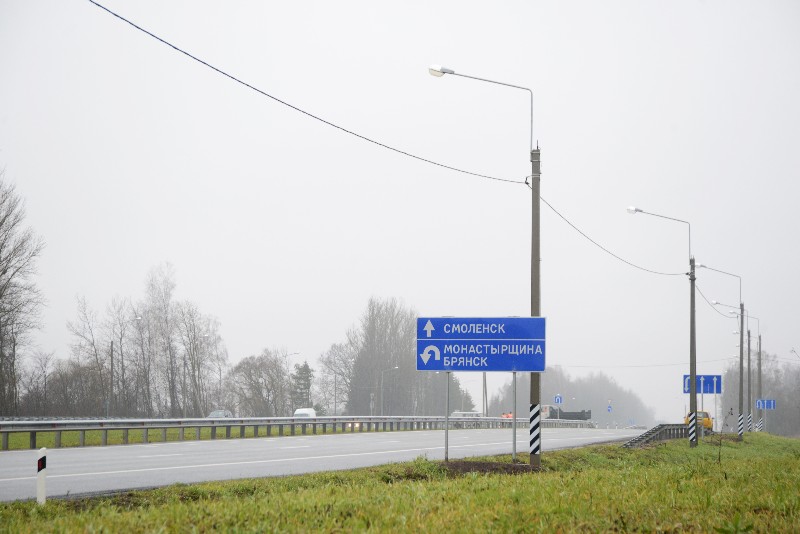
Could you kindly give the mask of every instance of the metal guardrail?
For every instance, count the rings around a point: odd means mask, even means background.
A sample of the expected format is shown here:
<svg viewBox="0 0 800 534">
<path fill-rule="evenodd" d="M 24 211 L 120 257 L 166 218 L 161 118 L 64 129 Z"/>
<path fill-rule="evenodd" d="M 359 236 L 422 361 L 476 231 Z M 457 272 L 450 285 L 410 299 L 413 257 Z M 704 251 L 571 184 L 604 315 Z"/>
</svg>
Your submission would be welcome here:
<svg viewBox="0 0 800 534">
<path fill-rule="evenodd" d="M 0 439 L 3 450 L 9 450 L 9 435 L 15 433 L 29 433 L 29 449 L 37 449 L 37 433 L 55 433 L 54 448 L 61 448 L 63 432 L 77 432 L 79 446 L 86 446 L 86 432 L 101 431 L 101 446 L 108 445 L 108 432 L 113 430 L 122 431 L 122 444 L 130 444 L 130 431 L 141 431 L 142 439 L 136 443 L 149 443 L 149 431 L 161 431 L 160 441 L 167 442 L 167 429 L 178 429 L 178 441 L 186 440 L 186 429 L 194 430 L 194 439 L 199 440 L 202 428 L 210 428 L 210 439 L 217 439 L 217 428 L 225 428 L 225 439 L 231 438 L 231 428 L 239 427 L 239 437 L 244 437 L 246 427 L 252 427 L 254 437 L 261 437 L 260 429 L 265 429 L 265 437 L 271 436 L 273 427 L 277 429 L 278 436 L 284 436 L 287 430 L 290 435 L 296 435 L 298 429 L 305 435 L 309 428 L 314 435 L 320 429 L 322 433 L 418 430 L 444 430 L 445 416 L 424 417 L 420 416 L 368 416 L 364 417 L 322 417 L 222 418 L 164 419 L 76 419 L 0 420 Z M 449 417 L 451 428 L 511 428 L 513 423 L 511 419 L 496 417 Z M 541 423 L 543 428 L 597 428 L 594 422 L 545 419 Z M 517 427 L 527 427 L 529 420 L 517 418 Z"/>
<path fill-rule="evenodd" d="M 688 425 L 684 424 L 660 424 L 653 428 L 623 444 L 623 447 L 630 448 L 640 447 L 655 442 L 671 439 L 688 438 Z"/>
</svg>

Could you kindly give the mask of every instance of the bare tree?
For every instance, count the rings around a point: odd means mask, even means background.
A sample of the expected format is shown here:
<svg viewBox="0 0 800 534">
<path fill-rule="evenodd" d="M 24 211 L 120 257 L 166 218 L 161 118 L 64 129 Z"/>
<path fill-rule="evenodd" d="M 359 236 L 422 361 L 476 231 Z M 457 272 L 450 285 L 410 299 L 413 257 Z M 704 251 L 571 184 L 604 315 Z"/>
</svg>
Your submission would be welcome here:
<svg viewBox="0 0 800 534">
<path fill-rule="evenodd" d="M 290 391 L 290 373 L 287 356 L 284 351 L 264 349 L 260 355 L 245 358 L 233 367 L 228 378 L 228 383 L 235 409 L 239 415 L 265 417 L 290 415 L 291 406 Z"/>
<path fill-rule="evenodd" d="M 0 170 L 0 415 L 17 413 L 19 405 L 20 350 L 28 341 L 28 334 L 38 326 L 39 312 L 44 300 L 33 279 L 36 273 L 36 263 L 45 245 L 31 228 L 23 227 L 25 212 L 24 202 L 15 191 L 15 187 L 4 180 L 4 172 Z"/>
</svg>

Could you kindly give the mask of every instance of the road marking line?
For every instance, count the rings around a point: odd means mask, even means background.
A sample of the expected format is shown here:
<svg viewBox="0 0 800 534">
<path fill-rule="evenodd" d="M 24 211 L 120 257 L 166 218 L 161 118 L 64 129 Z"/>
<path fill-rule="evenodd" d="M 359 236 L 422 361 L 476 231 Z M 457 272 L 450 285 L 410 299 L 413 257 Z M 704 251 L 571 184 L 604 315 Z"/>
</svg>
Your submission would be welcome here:
<svg viewBox="0 0 800 534">
<path fill-rule="evenodd" d="M 203 468 L 275 463 L 354 457 L 428 451 L 444 449 L 443 445 L 432 447 L 392 450 L 316 456 L 263 460 L 190 465 L 182 466 L 170 466 L 124 470 L 97 472 L 78 473 L 54 475 L 48 475 L 48 479 L 91 476 L 112 475 L 145 472 Z M 508 445 L 506 441 L 501 442 L 472 444 L 462 445 L 452 445 L 449 449 L 487 446 L 494 445 Z M 29 476 L 30 477 L 6 478 L 0 478 L 0 482 L 6 482 L 37 479 Z"/>
<path fill-rule="evenodd" d="M 299 446 L 295 446 L 283 447 L 279 447 L 280 450 L 293 449 L 305 448 L 309 448 L 312 446 L 308 445 L 303 445 Z"/>
<path fill-rule="evenodd" d="M 166 457 L 177 456 L 181 456 L 181 454 L 179 453 L 174 453 L 172 454 L 168 454 L 148 455 L 138 456 L 138 458 L 147 458 Z"/>
</svg>

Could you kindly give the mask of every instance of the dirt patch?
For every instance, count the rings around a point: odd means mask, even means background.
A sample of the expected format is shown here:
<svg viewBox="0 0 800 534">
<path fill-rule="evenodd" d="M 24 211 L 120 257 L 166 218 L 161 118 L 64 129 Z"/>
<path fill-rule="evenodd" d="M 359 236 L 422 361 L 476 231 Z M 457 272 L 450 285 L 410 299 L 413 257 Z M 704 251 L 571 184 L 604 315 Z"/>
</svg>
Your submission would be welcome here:
<svg viewBox="0 0 800 534">
<path fill-rule="evenodd" d="M 448 475 L 453 476 L 462 476 L 468 473 L 495 474 L 521 474 L 533 472 L 529 464 L 523 463 L 506 463 L 496 462 L 452 460 L 441 464 L 447 471 Z"/>
</svg>

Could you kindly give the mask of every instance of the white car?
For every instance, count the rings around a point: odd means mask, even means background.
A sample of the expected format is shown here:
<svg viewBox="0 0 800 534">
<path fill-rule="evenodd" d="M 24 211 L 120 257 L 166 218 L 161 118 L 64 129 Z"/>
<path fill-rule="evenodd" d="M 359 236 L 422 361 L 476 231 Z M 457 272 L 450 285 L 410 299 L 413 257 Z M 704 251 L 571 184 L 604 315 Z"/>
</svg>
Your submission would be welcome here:
<svg viewBox="0 0 800 534">
<path fill-rule="evenodd" d="M 315 418 L 317 417 L 316 411 L 312 408 L 299 408 L 295 410 L 293 417 L 298 418 L 300 417 Z"/>
</svg>

